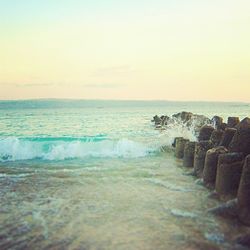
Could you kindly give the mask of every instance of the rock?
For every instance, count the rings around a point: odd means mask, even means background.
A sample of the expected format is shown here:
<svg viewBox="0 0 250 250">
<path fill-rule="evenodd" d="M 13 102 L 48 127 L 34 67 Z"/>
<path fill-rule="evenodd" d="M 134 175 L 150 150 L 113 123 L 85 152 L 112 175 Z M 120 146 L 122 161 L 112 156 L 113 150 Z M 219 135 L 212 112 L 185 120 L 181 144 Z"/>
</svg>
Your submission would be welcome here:
<svg viewBox="0 0 250 250">
<path fill-rule="evenodd" d="M 226 128 L 222 137 L 221 141 L 219 145 L 222 146 L 226 147 L 228 148 L 230 143 L 231 143 L 233 137 L 237 130 L 234 128 Z"/>
<path fill-rule="evenodd" d="M 214 130 L 211 135 L 210 139 L 214 147 L 218 146 L 219 145 L 224 134 L 224 131 L 220 129 L 218 130 Z"/>
<path fill-rule="evenodd" d="M 218 161 L 216 179 L 215 190 L 223 199 L 228 197 L 230 195 L 235 195 L 239 186 L 242 170 L 244 162 L 244 157 L 242 153 L 226 153 L 224 154 L 220 154 L 218 158 Z"/>
<path fill-rule="evenodd" d="M 240 122 L 239 117 L 228 117 L 227 126 L 227 127 L 231 128 L 235 128 L 239 123 Z"/>
<path fill-rule="evenodd" d="M 212 119 L 213 127 L 216 129 L 221 129 L 221 126 L 223 122 L 223 118 L 218 116 L 214 116 Z"/>
<path fill-rule="evenodd" d="M 159 118 L 161 119 L 161 124 L 162 126 L 167 125 L 169 120 L 170 120 L 170 117 L 163 115 Z"/>
<path fill-rule="evenodd" d="M 193 167 L 194 161 L 194 156 L 195 146 L 195 142 L 188 141 L 190 142 L 186 142 L 184 150 L 183 165 L 185 167 Z"/>
<path fill-rule="evenodd" d="M 183 123 L 187 122 L 192 118 L 193 114 L 190 112 L 183 111 L 179 113 L 173 115 L 173 117 L 178 119 L 182 121 Z"/>
<path fill-rule="evenodd" d="M 204 183 L 205 185 L 214 184 L 216 180 L 216 176 L 218 159 L 219 155 L 222 154 L 226 153 L 229 151 L 224 147 L 220 146 L 220 147 L 213 148 L 208 150 L 206 154 L 205 163 L 203 173 L 203 177 Z"/>
<path fill-rule="evenodd" d="M 165 116 L 163 121 L 163 125 L 169 125 L 167 124 L 171 122 L 171 118 L 169 116 Z"/>
<path fill-rule="evenodd" d="M 201 141 L 209 140 L 213 131 L 214 131 L 214 128 L 213 127 L 208 125 L 204 125 L 201 129 L 199 133 L 198 140 Z"/>
<path fill-rule="evenodd" d="M 239 245 L 245 246 L 250 248 L 250 234 L 246 234 L 244 235 L 239 236 L 233 241 L 237 244 L 241 244 Z"/>
<path fill-rule="evenodd" d="M 195 146 L 194 163 L 194 172 L 196 176 L 201 177 L 202 177 L 202 175 L 204 167 L 206 154 L 208 150 L 212 148 L 212 145 L 210 141 L 199 141 L 201 142 L 197 142 Z"/>
<path fill-rule="evenodd" d="M 241 221 L 243 223 L 249 226 L 250 226 L 250 155 L 248 155 L 245 159 L 243 170 L 237 195 L 238 203 L 238 212 L 239 218 Z"/>
<path fill-rule="evenodd" d="M 237 218 L 237 201 L 238 200 L 235 199 L 231 200 L 218 206 L 207 210 L 207 212 L 211 213 L 217 216 L 221 216 L 225 218 Z"/>
<path fill-rule="evenodd" d="M 157 125 L 161 124 L 161 118 L 157 115 L 154 116 L 152 121 L 156 123 L 154 124 Z"/>
<path fill-rule="evenodd" d="M 184 151 L 185 145 L 189 140 L 182 138 L 177 138 L 176 141 L 175 154 L 176 158 L 182 159 L 184 156 Z"/>
<path fill-rule="evenodd" d="M 242 152 L 245 156 L 249 154 L 250 154 L 250 118 L 245 118 L 238 124 L 236 128 L 237 130 L 233 137 L 231 142 L 229 146 L 229 151 L 232 152 Z"/>
</svg>

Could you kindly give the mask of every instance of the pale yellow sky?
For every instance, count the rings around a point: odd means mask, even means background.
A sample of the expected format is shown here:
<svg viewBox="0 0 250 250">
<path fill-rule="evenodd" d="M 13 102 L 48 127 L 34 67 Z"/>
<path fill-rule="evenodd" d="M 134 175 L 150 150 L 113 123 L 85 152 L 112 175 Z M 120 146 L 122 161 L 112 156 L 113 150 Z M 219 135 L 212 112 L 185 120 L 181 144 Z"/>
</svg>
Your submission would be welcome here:
<svg viewBox="0 0 250 250">
<path fill-rule="evenodd" d="M 0 2 L 0 99 L 55 98 L 116 99 L 152 99 L 173 100 L 250 101 L 250 0 L 244 0 L 178 1 L 126 1 L 96 1 L 61 1 L 59 6 L 47 0 L 35 3 L 30 0 L 25 1 L 21 4 L 17 0 L 7 4 Z"/>
</svg>

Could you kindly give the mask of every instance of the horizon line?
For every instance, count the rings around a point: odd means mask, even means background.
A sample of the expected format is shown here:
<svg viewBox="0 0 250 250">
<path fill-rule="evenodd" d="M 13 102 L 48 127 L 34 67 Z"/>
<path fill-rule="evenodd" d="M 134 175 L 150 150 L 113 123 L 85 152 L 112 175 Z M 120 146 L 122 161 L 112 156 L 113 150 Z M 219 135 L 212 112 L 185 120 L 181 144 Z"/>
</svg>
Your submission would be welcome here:
<svg viewBox="0 0 250 250">
<path fill-rule="evenodd" d="M 154 99 L 109 99 L 94 99 L 74 98 L 29 98 L 25 99 L 0 99 L 0 102 L 5 102 L 18 101 L 22 102 L 23 101 L 105 101 L 124 102 L 183 102 L 188 103 L 186 102 L 195 103 L 199 103 L 197 102 L 206 103 L 237 103 L 250 104 L 250 102 L 242 101 L 238 101 L 232 100 L 234 101 L 229 101 L 205 100 L 174 100 Z"/>
</svg>

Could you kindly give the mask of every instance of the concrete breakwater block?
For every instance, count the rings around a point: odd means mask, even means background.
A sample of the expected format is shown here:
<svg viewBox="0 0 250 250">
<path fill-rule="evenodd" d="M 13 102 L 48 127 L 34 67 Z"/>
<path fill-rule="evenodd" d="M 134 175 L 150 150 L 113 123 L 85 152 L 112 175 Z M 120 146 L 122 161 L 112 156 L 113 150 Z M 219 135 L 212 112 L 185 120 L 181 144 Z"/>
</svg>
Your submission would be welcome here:
<svg viewBox="0 0 250 250">
<path fill-rule="evenodd" d="M 243 166 L 244 162 L 244 157 L 242 153 L 227 153 L 219 155 L 218 160 L 216 179 L 215 189 L 218 194 L 223 198 L 225 197 L 225 198 L 230 195 L 235 195 L 237 192 L 239 185 Z"/>
<path fill-rule="evenodd" d="M 191 141 L 187 141 L 189 142 L 186 142 L 184 150 L 183 165 L 185 167 L 193 167 L 194 162 L 194 158 L 195 146 L 196 143 Z"/>
<path fill-rule="evenodd" d="M 234 200 L 230 200 L 225 203 L 219 205 L 213 208 L 207 210 L 207 212 L 211 213 L 217 216 L 220 216 L 226 218 L 237 218 L 237 199 L 232 199 Z"/>
<path fill-rule="evenodd" d="M 194 175 L 199 176 L 197 177 L 202 177 L 203 169 L 204 169 L 205 159 L 207 151 L 212 148 L 212 144 L 210 141 L 206 140 L 207 141 L 201 141 L 196 143 L 195 147 L 194 160 Z"/>
<path fill-rule="evenodd" d="M 224 131 L 220 129 L 218 130 L 214 130 L 211 135 L 210 139 L 214 147 L 219 146 L 220 143 L 224 134 Z"/>
<path fill-rule="evenodd" d="M 217 168 L 218 160 L 219 155 L 227 153 L 228 151 L 225 147 L 219 146 L 220 147 L 213 148 L 208 150 L 206 154 L 205 163 L 203 173 L 203 179 L 205 184 L 210 184 L 210 185 L 215 183 L 216 179 Z"/>
<path fill-rule="evenodd" d="M 212 122 L 215 129 L 220 129 L 222 126 L 223 122 L 223 118 L 218 116 L 214 116 L 212 119 Z"/>
<path fill-rule="evenodd" d="M 229 146 L 229 151 L 232 152 L 242 152 L 245 156 L 249 154 L 250 154 L 250 118 L 246 118 L 242 120 L 236 127 L 237 130 L 233 137 L 231 142 Z"/>
<path fill-rule="evenodd" d="M 240 122 L 239 117 L 228 117 L 227 126 L 229 128 L 235 128 Z"/>
<path fill-rule="evenodd" d="M 184 157 L 184 152 L 185 144 L 189 141 L 188 139 L 180 138 L 176 138 L 175 149 L 175 154 L 176 158 L 181 159 Z"/>
<path fill-rule="evenodd" d="M 244 234 L 239 236 L 234 239 L 234 241 L 237 245 L 241 245 L 245 247 L 241 249 L 245 250 L 243 249 L 249 249 L 250 247 L 250 234 L 248 233 L 246 234 Z"/>
<path fill-rule="evenodd" d="M 230 142 L 231 144 L 232 139 L 234 136 L 237 130 L 234 128 L 226 128 L 224 132 L 219 145 L 222 146 L 227 147 L 228 149 Z"/>
<path fill-rule="evenodd" d="M 250 155 L 248 155 L 245 159 L 244 165 L 241 178 L 239 187 L 237 195 L 238 205 L 237 207 L 238 213 L 239 218 L 241 222 L 249 226 L 250 226 Z"/>
<path fill-rule="evenodd" d="M 177 139 L 180 139 L 184 137 L 175 137 L 173 143 L 172 142 L 172 147 L 176 148 L 174 147 L 176 147 L 176 143 Z"/>
<path fill-rule="evenodd" d="M 214 130 L 214 128 L 213 127 L 208 125 L 204 125 L 200 130 L 198 137 L 198 141 L 205 141 L 210 139 L 211 135 Z"/>
</svg>

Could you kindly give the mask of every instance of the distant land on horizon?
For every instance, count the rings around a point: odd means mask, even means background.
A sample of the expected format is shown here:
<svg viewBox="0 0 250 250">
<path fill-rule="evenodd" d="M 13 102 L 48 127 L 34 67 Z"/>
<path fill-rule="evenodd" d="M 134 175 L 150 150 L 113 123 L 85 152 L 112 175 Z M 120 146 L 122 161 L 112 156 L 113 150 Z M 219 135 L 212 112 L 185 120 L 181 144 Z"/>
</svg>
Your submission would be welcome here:
<svg viewBox="0 0 250 250">
<path fill-rule="evenodd" d="M 125 106 L 131 107 L 135 106 L 140 107 L 148 106 L 152 107 L 168 105 L 178 105 L 182 106 L 184 104 L 191 104 L 195 106 L 203 104 L 210 104 L 213 106 L 228 104 L 237 105 L 250 105 L 250 103 L 242 102 L 225 102 L 219 101 L 221 102 L 209 101 L 183 101 L 161 100 L 106 100 L 96 99 L 98 100 L 90 99 L 62 99 L 52 98 L 46 99 L 36 99 L 14 100 L 0 100 L 0 109 L 31 108 L 76 108 L 91 107 L 95 108 L 112 107 L 121 107 Z"/>
</svg>

